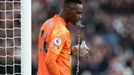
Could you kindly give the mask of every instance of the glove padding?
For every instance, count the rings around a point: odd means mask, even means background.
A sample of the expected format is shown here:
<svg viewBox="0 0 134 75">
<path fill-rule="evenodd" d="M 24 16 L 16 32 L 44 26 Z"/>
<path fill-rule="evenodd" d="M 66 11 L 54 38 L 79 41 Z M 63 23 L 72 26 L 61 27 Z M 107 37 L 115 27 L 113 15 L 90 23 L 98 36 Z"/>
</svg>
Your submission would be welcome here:
<svg viewBox="0 0 134 75">
<path fill-rule="evenodd" d="M 89 51 L 89 48 L 87 46 L 85 41 L 82 41 L 81 45 L 80 46 L 80 57 L 88 57 L 89 52 L 88 54 Z"/>
<path fill-rule="evenodd" d="M 79 49 L 79 45 L 74 46 L 70 49 L 72 49 L 72 53 L 73 55 L 77 55 L 77 51 L 81 53 L 79 53 L 80 55 L 80 57 L 84 58 L 82 57 L 86 58 L 85 57 L 87 58 L 89 54 L 88 51 L 89 53 L 89 48 L 87 46 L 85 41 L 82 41 L 81 45 L 80 46 L 80 51 L 78 51 Z"/>
</svg>

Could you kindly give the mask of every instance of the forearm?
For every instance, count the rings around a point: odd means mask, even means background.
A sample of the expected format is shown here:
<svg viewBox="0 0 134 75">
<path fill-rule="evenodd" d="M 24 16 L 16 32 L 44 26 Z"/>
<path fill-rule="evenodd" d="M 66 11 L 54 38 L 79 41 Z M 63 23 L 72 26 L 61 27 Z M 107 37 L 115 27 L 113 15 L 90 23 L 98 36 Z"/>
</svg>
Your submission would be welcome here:
<svg viewBox="0 0 134 75">
<path fill-rule="evenodd" d="M 55 54 L 52 52 L 48 52 L 47 56 L 49 57 L 46 57 L 45 63 L 48 71 L 50 75 L 60 75 L 59 69 L 57 63 L 56 64 L 56 59 L 55 58 L 57 57 L 56 54 Z"/>
</svg>

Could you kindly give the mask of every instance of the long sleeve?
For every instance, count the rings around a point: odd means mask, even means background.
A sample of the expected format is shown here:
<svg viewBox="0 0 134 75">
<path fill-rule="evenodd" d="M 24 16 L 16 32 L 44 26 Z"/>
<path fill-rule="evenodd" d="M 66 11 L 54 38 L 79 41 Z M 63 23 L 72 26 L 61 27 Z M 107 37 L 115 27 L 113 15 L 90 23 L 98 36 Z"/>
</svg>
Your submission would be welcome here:
<svg viewBox="0 0 134 75">
<path fill-rule="evenodd" d="M 52 35 L 51 40 L 49 46 L 47 50 L 48 50 L 46 56 L 45 63 L 50 75 L 60 75 L 59 68 L 57 64 L 56 60 L 60 53 L 65 43 L 64 39 L 65 40 L 66 39 L 62 36 L 64 36 L 63 32 L 59 32 L 55 33 L 54 31 L 53 37 Z"/>
</svg>

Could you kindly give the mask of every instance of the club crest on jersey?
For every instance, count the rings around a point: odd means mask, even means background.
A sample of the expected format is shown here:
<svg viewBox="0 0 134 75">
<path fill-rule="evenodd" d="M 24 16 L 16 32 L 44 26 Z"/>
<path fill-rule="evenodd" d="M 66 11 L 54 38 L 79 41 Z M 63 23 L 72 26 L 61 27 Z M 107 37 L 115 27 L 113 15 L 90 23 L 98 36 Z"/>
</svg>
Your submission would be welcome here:
<svg viewBox="0 0 134 75">
<path fill-rule="evenodd" d="M 58 46 L 59 45 L 61 44 L 61 38 L 55 38 L 54 40 L 54 44 Z"/>
</svg>

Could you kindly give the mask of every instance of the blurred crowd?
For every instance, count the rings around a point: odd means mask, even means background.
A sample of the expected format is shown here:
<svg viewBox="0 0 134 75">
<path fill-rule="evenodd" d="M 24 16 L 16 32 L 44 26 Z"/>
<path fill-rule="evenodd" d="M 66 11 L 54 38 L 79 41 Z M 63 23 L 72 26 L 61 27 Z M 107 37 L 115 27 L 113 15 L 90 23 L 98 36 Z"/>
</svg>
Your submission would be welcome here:
<svg viewBox="0 0 134 75">
<path fill-rule="evenodd" d="M 83 7 L 84 7 L 82 23 L 85 27 L 81 29 L 81 40 L 85 40 L 87 44 L 87 45 L 90 49 L 89 51 L 89 55 L 87 59 L 80 58 L 80 68 L 79 75 L 134 75 L 134 0 L 82 0 L 83 2 Z M 33 62 L 32 67 L 32 71 L 33 75 L 35 75 L 37 71 L 37 45 L 38 37 L 39 30 L 42 24 L 49 18 L 54 16 L 54 15 L 59 13 L 60 9 L 61 6 L 64 0 L 32 0 L 32 58 L 33 56 L 32 61 Z M 71 26 L 70 33 L 71 31 L 71 37 L 72 45 L 76 45 L 77 43 L 77 32 L 74 32 L 75 28 L 76 27 Z M 76 71 L 76 60 L 75 56 L 72 56 L 72 75 L 75 75 Z"/>
<path fill-rule="evenodd" d="M 21 19 L 20 15 L 21 9 L 20 0 L 0 0 L 0 75 L 11 74 L 19 73 L 17 74 L 20 75 L 21 71 L 21 21 L 20 21 Z"/>
</svg>

